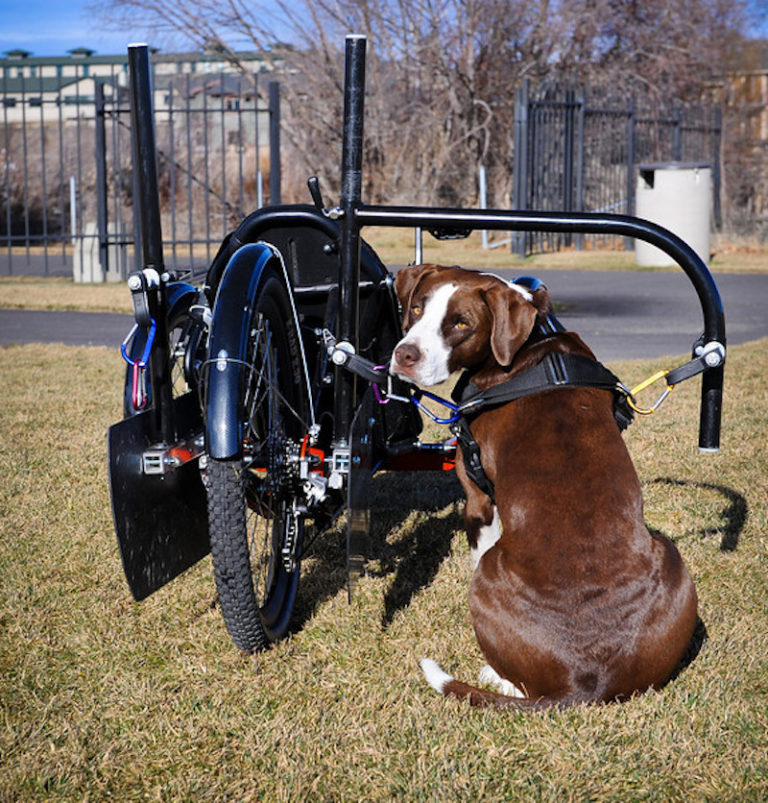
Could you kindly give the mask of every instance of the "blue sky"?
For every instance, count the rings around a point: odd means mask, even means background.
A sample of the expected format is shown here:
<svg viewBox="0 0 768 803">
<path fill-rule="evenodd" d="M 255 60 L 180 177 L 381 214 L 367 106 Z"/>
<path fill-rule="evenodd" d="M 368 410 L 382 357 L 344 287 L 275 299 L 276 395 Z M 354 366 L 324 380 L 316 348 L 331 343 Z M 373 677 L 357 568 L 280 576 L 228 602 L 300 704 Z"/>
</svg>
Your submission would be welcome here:
<svg viewBox="0 0 768 803">
<path fill-rule="evenodd" d="M 146 41 L 146 32 L 140 30 L 116 32 L 107 30 L 98 17 L 85 11 L 86 0 L 0 0 L 0 54 L 15 48 L 23 48 L 38 56 L 63 55 L 67 50 L 84 45 L 103 55 L 125 52 L 127 44 L 133 41 Z M 751 0 L 751 4 L 757 13 L 757 18 L 763 20 L 762 33 L 768 36 L 768 0 Z"/>
<path fill-rule="evenodd" d="M 15 48 L 22 48 L 37 56 L 49 56 L 62 55 L 73 48 L 85 45 L 103 56 L 125 52 L 128 43 L 135 41 L 144 41 L 145 37 L 143 31 L 108 31 L 95 14 L 85 11 L 86 0 L 0 0 L 0 54 Z"/>
</svg>

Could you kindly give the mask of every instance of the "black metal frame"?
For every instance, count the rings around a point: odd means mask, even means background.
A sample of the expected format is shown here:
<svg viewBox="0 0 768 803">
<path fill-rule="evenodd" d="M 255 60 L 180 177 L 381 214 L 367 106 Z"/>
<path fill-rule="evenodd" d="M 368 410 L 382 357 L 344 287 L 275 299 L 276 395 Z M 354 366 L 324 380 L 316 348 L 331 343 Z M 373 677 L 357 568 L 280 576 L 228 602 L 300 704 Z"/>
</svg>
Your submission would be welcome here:
<svg viewBox="0 0 768 803">
<path fill-rule="evenodd" d="M 722 303 L 712 275 L 697 254 L 677 236 L 655 224 L 627 216 L 593 213 L 554 213 L 373 205 L 362 203 L 363 136 L 366 38 L 352 35 L 346 40 L 344 116 L 340 206 L 325 211 L 316 184 L 309 183 L 316 206 L 273 207 L 251 215 L 224 243 L 208 274 L 212 284 L 237 261 L 243 245 L 281 227 L 291 232 L 287 241 L 311 246 L 314 253 L 338 262 L 337 282 L 326 280 L 322 286 L 297 286 L 292 290 L 298 306 L 311 296 L 338 307 L 333 337 L 357 354 L 360 350 L 361 292 L 369 293 L 372 285 L 384 290 L 384 297 L 365 295 L 363 310 L 380 303 L 389 323 L 400 331 L 391 281 L 361 283 L 361 261 L 367 276 L 386 274 L 374 253 L 362 242 L 361 231 L 367 226 L 407 227 L 462 234 L 477 230 L 609 234 L 642 239 L 668 253 L 686 273 L 698 297 L 703 317 L 703 334 L 692 346 L 699 352 L 712 350 L 714 366 L 703 372 L 698 446 L 705 451 L 719 449 L 722 401 L 725 325 Z M 153 443 L 169 446 L 203 429 L 203 409 L 190 412 L 190 398 L 172 399 L 166 315 L 166 276 L 163 264 L 152 121 L 149 54 L 145 45 L 130 48 L 131 85 L 138 216 L 141 226 L 143 271 L 134 275 L 136 318 L 151 316 L 158 326 L 150 363 L 151 409 L 113 427 L 110 433 L 110 473 L 115 521 L 127 576 L 137 599 L 151 593 L 206 553 L 199 534 L 206 521 L 188 522 L 197 534 L 194 549 L 186 544 L 176 516 L 205 516 L 198 506 L 179 506 L 178 500 L 196 498 L 202 490 L 196 463 L 184 465 L 183 478 L 169 482 L 165 476 L 141 476 L 141 454 Z M 411 404 L 393 416 L 372 402 L 371 392 L 361 392 L 355 372 L 340 366 L 335 369 L 332 401 L 333 431 L 327 454 L 335 465 L 339 454 L 346 453 L 349 464 L 345 488 L 349 510 L 348 569 L 358 570 L 367 528 L 368 484 L 371 474 L 380 466 L 396 469 L 439 468 L 445 456 L 444 444 L 421 444 L 408 420 Z M 235 302 L 220 311 L 222 318 L 236 318 L 229 323 L 235 343 L 243 304 L 242 293 L 235 293 Z M 389 450 L 380 448 L 379 431 L 392 423 L 407 436 Z M 151 528 L 161 531 L 165 525 L 172 532 L 163 542 L 163 565 L 154 557 Z M 132 515 L 131 507 L 140 507 L 143 494 L 157 501 L 151 517 Z M 248 271 L 258 271 L 257 263 L 242 267 L 245 285 L 255 287 Z M 236 434 L 237 421 L 218 422 Z M 229 401 L 218 409 L 237 415 Z M 179 497 L 162 504 L 163 492 Z M 158 275 L 157 283 L 148 282 L 147 276 Z M 207 408 L 209 428 L 212 408 Z"/>
</svg>

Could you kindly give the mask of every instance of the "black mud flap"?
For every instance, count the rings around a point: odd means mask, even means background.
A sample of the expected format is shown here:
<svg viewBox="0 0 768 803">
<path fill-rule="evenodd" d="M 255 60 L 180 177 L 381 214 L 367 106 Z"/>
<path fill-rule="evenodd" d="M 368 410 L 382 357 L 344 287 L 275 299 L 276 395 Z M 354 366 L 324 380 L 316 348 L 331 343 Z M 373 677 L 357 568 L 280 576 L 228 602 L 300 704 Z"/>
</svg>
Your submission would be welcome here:
<svg viewBox="0 0 768 803">
<path fill-rule="evenodd" d="M 197 458 L 165 474 L 146 474 L 143 469 L 143 455 L 153 445 L 152 410 L 128 418 L 110 427 L 108 434 L 109 475 L 113 517 L 125 575 L 134 598 L 138 601 L 144 599 L 204 557 L 210 550 L 205 489 L 201 478 Z M 177 430 L 186 437 L 203 430 L 196 395 L 191 393 L 173 401 Z"/>
</svg>

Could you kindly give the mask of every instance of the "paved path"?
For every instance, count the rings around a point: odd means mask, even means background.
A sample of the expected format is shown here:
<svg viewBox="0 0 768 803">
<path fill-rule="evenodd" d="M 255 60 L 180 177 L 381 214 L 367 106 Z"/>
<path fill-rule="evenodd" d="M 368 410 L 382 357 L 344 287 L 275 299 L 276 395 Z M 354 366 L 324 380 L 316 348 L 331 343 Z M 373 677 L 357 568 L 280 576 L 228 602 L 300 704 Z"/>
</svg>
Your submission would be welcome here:
<svg viewBox="0 0 768 803">
<path fill-rule="evenodd" d="M 703 328 L 698 300 L 688 279 L 682 272 L 615 272 L 548 270 L 540 273 L 556 302 L 565 308 L 557 315 L 566 326 L 580 333 L 601 360 L 609 360 L 689 354 L 692 343 Z M 105 345 L 117 349 L 132 325 L 131 316 L 96 313 L 0 310 L 0 346 L 16 343 L 57 342 L 69 345 Z M 729 346 L 768 336 L 768 274 L 722 274 L 715 277 L 722 297 L 726 315 L 726 328 Z M 513 275 L 506 271 L 497 271 L 503 275 Z"/>
</svg>

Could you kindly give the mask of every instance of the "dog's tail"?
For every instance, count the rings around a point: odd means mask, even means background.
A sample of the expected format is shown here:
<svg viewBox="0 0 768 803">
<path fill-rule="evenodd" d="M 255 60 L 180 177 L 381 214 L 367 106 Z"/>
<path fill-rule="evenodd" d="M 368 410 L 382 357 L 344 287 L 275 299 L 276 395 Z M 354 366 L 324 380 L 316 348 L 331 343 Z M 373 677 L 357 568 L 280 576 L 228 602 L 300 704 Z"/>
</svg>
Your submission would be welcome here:
<svg viewBox="0 0 768 803">
<path fill-rule="evenodd" d="M 567 707 L 578 701 L 569 697 L 533 699 L 508 695 L 476 687 L 457 680 L 442 670 L 434 660 L 425 658 L 420 661 L 421 668 L 429 685 L 439 693 L 460 699 L 468 699 L 471 705 L 477 707 L 512 708 L 527 711 L 534 711 Z"/>
</svg>

